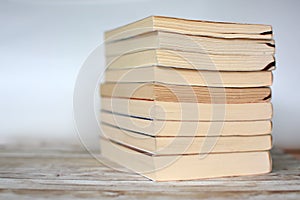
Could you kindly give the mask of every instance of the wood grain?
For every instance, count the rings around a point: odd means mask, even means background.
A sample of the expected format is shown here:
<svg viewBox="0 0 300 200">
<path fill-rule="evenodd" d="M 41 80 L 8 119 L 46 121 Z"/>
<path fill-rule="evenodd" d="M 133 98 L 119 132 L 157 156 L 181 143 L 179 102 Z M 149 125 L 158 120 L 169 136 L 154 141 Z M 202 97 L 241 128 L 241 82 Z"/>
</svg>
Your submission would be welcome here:
<svg viewBox="0 0 300 200">
<path fill-rule="evenodd" d="M 290 154 L 295 157 L 295 158 L 300 160 L 300 149 L 284 149 L 284 152 L 288 154 Z"/>
<path fill-rule="evenodd" d="M 273 162 L 273 172 L 267 175 L 242 177 L 211 179 L 196 181 L 168 182 L 153 182 L 132 172 L 124 172 L 123 168 L 106 160 L 99 155 L 94 155 L 100 160 L 97 160 L 87 153 L 78 145 L 72 145 L 64 144 L 59 147 L 44 143 L 43 145 L 32 147 L 17 145 L 5 145 L 0 148 L 0 199 L 93 199 L 165 199 L 177 199 L 181 198 L 190 199 L 270 199 L 300 199 L 300 161 L 276 149 L 272 150 Z"/>
</svg>

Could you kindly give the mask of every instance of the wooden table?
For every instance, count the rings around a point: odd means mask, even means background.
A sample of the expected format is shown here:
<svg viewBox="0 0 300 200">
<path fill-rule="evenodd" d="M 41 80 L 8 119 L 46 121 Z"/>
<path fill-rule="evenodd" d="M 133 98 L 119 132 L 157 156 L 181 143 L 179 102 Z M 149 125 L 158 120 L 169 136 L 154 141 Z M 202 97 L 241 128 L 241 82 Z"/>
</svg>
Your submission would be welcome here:
<svg viewBox="0 0 300 200">
<path fill-rule="evenodd" d="M 267 175 L 229 178 L 224 178 L 194 181 L 170 182 L 154 182 L 150 181 L 145 178 L 133 173 L 117 171 L 105 166 L 85 152 L 79 145 L 72 145 L 66 144 L 53 146 L 46 143 L 39 143 L 38 145 L 26 146 L 18 144 L 12 145 L 2 145 L 0 153 L 0 199 L 31 199 L 35 198 L 42 199 L 108 199 L 112 198 L 121 199 L 177 199 L 181 198 L 190 199 L 273 199 L 300 199 L 300 160 L 296 160 L 291 156 L 285 154 L 278 150 L 273 150 L 273 172 Z M 111 163 L 110 165 L 121 170 L 123 168 Z"/>
</svg>

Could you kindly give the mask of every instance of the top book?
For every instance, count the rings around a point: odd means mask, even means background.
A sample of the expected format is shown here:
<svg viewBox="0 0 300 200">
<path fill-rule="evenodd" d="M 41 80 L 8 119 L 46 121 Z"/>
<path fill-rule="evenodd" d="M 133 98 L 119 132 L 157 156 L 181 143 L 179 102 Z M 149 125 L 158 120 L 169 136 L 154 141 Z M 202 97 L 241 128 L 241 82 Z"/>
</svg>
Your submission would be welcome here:
<svg viewBox="0 0 300 200">
<path fill-rule="evenodd" d="M 138 35 L 154 31 L 160 31 L 180 33 L 180 34 L 197 35 L 212 37 L 225 38 L 235 38 L 258 39 L 272 39 L 273 37 L 272 27 L 270 25 L 256 24 L 235 23 L 223 22 L 217 22 L 185 19 L 160 16 L 151 16 L 140 20 L 120 27 L 109 31 L 105 32 L 105 40 L 106 42 L 129 38 Z"/>
</svg>

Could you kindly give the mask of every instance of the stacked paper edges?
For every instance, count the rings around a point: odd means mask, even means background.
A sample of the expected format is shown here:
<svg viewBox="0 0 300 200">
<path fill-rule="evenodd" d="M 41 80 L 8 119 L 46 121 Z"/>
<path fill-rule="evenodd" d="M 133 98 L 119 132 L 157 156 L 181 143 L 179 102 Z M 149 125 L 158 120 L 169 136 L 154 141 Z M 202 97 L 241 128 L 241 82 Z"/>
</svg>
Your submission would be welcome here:
<svg viewBox="0 0 300 200">
<path fill-rule="evenodd" d="M 102 155 L 119 164 L 152 180 L 160 181 L 185 180 L 218 177 L 263 174 L 271 171 L 271 159 L 269 151 L 272 147 L 271 130 L 272 106 L 270 102 L 271 98 L 272 71 L 275 67 L 274 53 L 275 49 L 271 26 L 265 25 L 212 22 L 181 19 L 157 16 L 152 16 L 105 33 L 105 44 L 107 69 L 105 75 L 105 81 L 101 86 L 101 108 L 100 120 L 103 134 L 100 139 Z"/>
</svg>

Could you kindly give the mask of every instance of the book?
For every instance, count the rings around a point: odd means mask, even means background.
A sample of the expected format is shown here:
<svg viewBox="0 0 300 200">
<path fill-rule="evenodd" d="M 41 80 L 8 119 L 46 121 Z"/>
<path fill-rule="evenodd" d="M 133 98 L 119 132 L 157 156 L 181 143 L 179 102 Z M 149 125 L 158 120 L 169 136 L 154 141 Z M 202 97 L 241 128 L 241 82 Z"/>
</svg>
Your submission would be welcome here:
<svg viewBox="0 0 300 200">
<path fill-rule="evenodd" d="M 275 44 L 271 25 L 200 21 L 158 16 L 149 17 L 105 32 L 105 46 L 106 68 L 104 82 L 100 85 L 101 107 L 98 120 L 102 133 L 100 137 L 101 153 L 104 157 L 148 178 L 157 181 L 188 180 L 207 178 L 261 174 L 270 172 L 272 165 L 269 151 L 272 147 L 272 121 L 273 110 L 271 100 L 272 71 L 276 68 L 275 53 Z"/>
<path fill-rule="evenodd" d="M 104 111 L 100 113 L 98 122 L 105 124 L 134 132 L 142 133 L 146 135 L 157 137 L 189 137 L 222 136 L 249 136 L 264 135 L 271 134 L 272 130 L 272 123 L 270 120 L 232 121 L 178 121 L 158 120 L 148 119 L 118 114 Z"/>
<path fill-rule="evenodd" d="M 108 98 L 102 97 L 101 102 L 102 110 L 126 115 L 133 116 L 150 119 L 167 120 L 196 121 L 234 121 L 257 120 L 268 120 L 272 118 L 272 105 L 270 102 L 264 103 L 256 103 L 234 104 L 222 104 L 198 103 L 176 102 L 151 101 L 147 100 L 141 100 L 118 98 Z"/>
<path fill-rule="evenodd" d="M 127 98 L 146 100 L 160 101 L 167 102 L 179 102 L 202 103 L 212 103 L 235 104 L 252 103 L 256 103 L 269 102 L 271 98 L 271 90 L 269 87 L 251 88 L 219 88 L 211 87 L 211 88 L 200 86 L 192 86 L 170 85 L 158 83 L 147 83 L 143 84 L 139 83 L 103 83 L 101 85 L 100 92 L 102 97 L 121 98 Z"/>
<path fill-rule="evenodd" d="M 270 71 L 275 69 L 275 59 L 273 55 L 240 55 L 232 54 L 224 55 L 212 54 L 208 54 L 189 52 L 175 50 L 157 49 L 150 49 L 146 50 L 142 50 L 137 52 L 126 53 L 122 55 L 118 56 L 106 56 L 106 65 L 107 69 L 128 69 L 153 66 L 167 67 L 172 68 L 202 70 L 228 72 L 226 71 L 235 72 L 248 72 L 244 75 L 248 75 L 250 71 Z"/>
<path fill-rule="evenodd" d="M 108 139 L 140 150 L 145 151 L 154 155 L 172 155 L 187 154 L 210 153 L 223 153 L 240 152 L 263 151 L 270 150 L 272 146 L 272 140 L 270 134 L 266 135 L 246 136 L 223 136 L 185 137 L 154 137 L 137 132 L 134 132 L 129 130 L 121 129 L 118 127 L 105 124 L 101 124 L 102 136 Z"/>
<path fill-rule="evenodd" d="M 274 55 L 275 51 L 275 45 L 273 40 L 264 40 L 242 39 L 228 39 L 207 37 L 199 36 L 187 35 L 175 33 L 167 32 L 155 31 L 135 36 L 131 38 L 114 41 L 110 42 L 106 42 L 105 47 L 105 52 L 107 57 L 112 56 L 118 56 L 123 55 L 126 53 L 132 53 L 137 52 L 142 50 L 153 49 L 158 49 L 177 50 L 187 52 L 192 52 L 204 54 L 208 57 L 210 54 L 225 55 L 262 55 L 260 56 L 269 55 Z"/>
<path fill-rule="evenodd" d="M 109 69 L 105 71 L 105 82 L 130 83 L 145 83 L 149 82 L 179 85 L 205 86 L 212 87 L 244 87 L 242 88 L 251 87 L 258 87 L 271 86 L 272 82 L 273 76 L 271 71 L 253 71 L 249 72 L 225 71 L 201 71 L 171 67 L 152 66 L 150 67 L 140 67 L 128 69 Z"/>
<path fill-rule="evenodd" d="M 151 16 L 137 21 L 105 32 L 105 40 L 108 41 L 117 40 L 121 39 L 128 38 L 145 33 L 155 31 L 159 31 L 174 32 L 183 34 L 194 35 L 198 35 L 214 37 L 227 38 L 240 38 L 263 39 L 272 39 L 273 35 L 272 28 L 270 25 L 256 24 L 237 23 L 225 22 L 218 22 L 186 19 L 170 17 L 162 16 Z"/>
<path fill-rule="evenodd" d="M 100 140 L 101 151 L 102 155 L 112 161 L 121 165 L 154 181 L 166 181 L 189 180 L 208 178 L 234 176 L 251 175 L 255 175 L 268 173 L 272 170 L 271 157 L 269 151 L 251 152 L 219 153 L 211 153 L 205 156 L 201 156 L 198 154 L 172 155 L 159 155 L 157 156 L 135 148 L 130 147 L 102 138 Z"/>
</svg>

